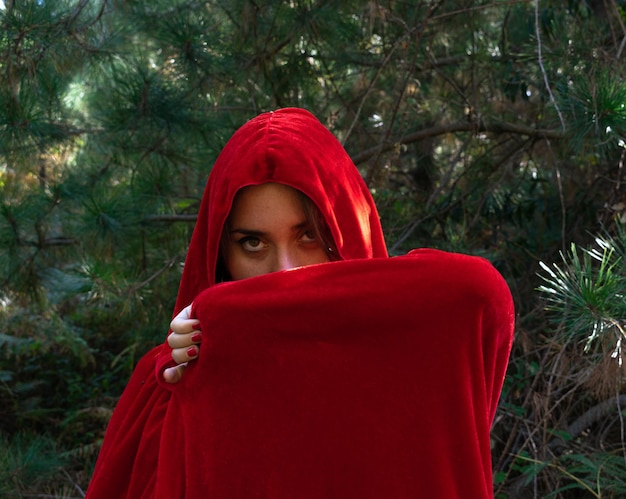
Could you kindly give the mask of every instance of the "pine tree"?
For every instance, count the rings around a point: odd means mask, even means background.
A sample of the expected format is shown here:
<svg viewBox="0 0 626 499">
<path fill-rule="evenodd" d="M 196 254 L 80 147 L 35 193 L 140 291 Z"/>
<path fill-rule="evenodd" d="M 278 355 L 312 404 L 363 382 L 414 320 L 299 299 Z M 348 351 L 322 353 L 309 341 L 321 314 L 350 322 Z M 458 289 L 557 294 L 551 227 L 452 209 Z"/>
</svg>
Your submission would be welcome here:
<svg viewBox="0 0 626 499">
<path fill-rule="evenodd" d="M 73 475 L 84 485 L 107 418 L 138 356 L 164 339 L 201 193 L 213 162 L 232 133 L 251 116 L 283 105 L 310 108 L 345 144 L 375 196 L 392 253 L 423 245 L 483 255 L 492 260 L 511 282 L 520 315 L 520 331 L 498 425 L 494 429 L 495 468 L 503 474 L 502 491 L 511 490 L 524 464 L 509 455 L 548 452 L 550 434 L 598 402 L 589 388 L 578 382 L 569 397 L 562 398 L 563 415 L 552 419 L 527 405 L 537 391 L 553 404 L 554 388 L 534 366 L 554 366 L 545 359 L 567 343 L 577 325 L 573 307 L 562 310 L 556 324 L 548 321 L 536 292 L 538 261 L 556 262 L 572 242 L 584 248 L 599 234 L 617 234 L 615 215 L 624 215 L 623 174 L 626 87 L 623 82 L 624 23 L 619 4 L 596 2 L 473 3 L 439 2 L 216 0 L 0 0 L 0 405 L 7 408 L 0 418 L 0 436 L 27 430 L 49 434 L 81 461 Z M 548 493 L 562 476 L 537 473 Z M 527 422 L 544 429 L 538 442 L 535 429 L 524 434 Z"/>
</svg>

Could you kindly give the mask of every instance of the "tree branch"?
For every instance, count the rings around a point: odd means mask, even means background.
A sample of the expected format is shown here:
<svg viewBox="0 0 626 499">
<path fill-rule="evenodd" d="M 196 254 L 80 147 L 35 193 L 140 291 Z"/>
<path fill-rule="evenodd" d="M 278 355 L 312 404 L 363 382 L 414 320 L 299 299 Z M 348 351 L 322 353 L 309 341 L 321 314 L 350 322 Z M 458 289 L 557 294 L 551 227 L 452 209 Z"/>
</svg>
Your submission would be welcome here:
<svg viewBox="0 0 626 499">
<path fill-rule="evenodd" d="M 623 410 L 626 405 L 626 393 L 621 395 L 602 401 L 585 412 L 567 427 L 565 431 L 572 438 L 576 438 L 588 428 L 603 419 L 612 411 L 619 409 Z M 563 439 L 558 437 L 548 443 L 548 448 L 554 449 L 564 445 Z M 616 412 L 620 415 L 620 410 Z"/>
<path fill-rule="evenodd" d="M 474 123 L 463 121 L 463 122 L 441 125 L 422 130 L 403 136 L 393 142 L 387 142 L 368 149 L 358 154 L 352 156 L 353 162 L 358 165 L 379 154 L 391 150 L 399 144 L 408 144 L 429 138 L 452 133 L 463 132 L 474 132 L 507 133 L 522 135 L 546 139 L 552 139 L 559 140 L 565 138 L 565 134 L 561 131 L 557 130 L 537 129 L 529 126 L 510 123 Z"/>
<path fill-rule="evenodd" d="M 197 218 L 197 214 L 164 214 L 160 215 L 149 215 L 144 218 L 144 222 L 165 222 L 169 223 L 178 222 L 195 222 Z"/>
</svg>

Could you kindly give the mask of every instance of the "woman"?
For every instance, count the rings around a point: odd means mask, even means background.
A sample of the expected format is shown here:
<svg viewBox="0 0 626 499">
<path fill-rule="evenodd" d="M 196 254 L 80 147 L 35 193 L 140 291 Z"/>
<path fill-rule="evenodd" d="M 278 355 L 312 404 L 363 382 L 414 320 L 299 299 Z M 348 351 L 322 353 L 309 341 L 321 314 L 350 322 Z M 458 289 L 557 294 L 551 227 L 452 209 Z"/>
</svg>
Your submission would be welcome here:
<svg viewBox="0 0 626 499">
<path fill-rule="evenodd" d="M 206 274 L 184 272 L 176 305 L 177 312 L 190 303 L 201 290 L 223 279 L 223 262 L 219 262 L 217 241 L 222 241 L 224 223 L 237 192 L 244 186 L 276 181 L 296 189 L 308 203 L 304 208 L 310 224 L 323 228 L 323 246 L 334 246 L 334 253 L 328 255 L 328 259 L 345 259 L 386 257 L 387 253 L 377 211 L 371 196 L 358 171 L 337 139 L 311 114 L 301 109 L 290 108 L 262 115 L 249 122 L 236 133 L 224 148 L 211 173 L 200 213 L 188 255 L 187 262 L 192 262 L 195 270 L 200 264 L 207 269 Z M 177 364 L 192 359 L 187 352 L 193 332 L 188 336 L 173 340 Z M 175 382 L 182 372 L 170 370 L 166 376 L 167 382 Z M 170 351 L 166 350 L 161 360 L 171 367 Z M 180 327 L 190 333 L 188 324 Z M 203 281 L 195 282 L 201 276 L 208 276 Z"/>
<path fill-rule="evenodd" d="M 337 260 L 336 246 L 326 224 L 317 208 L 309 198 L 294 188 L 278 183 L 267 183 L 259 185 L 244 187 L 236 194 L 232 209 L 222 232 L 217 274 L 228 280 L 239 280 L 282 270 Z M 172 334 L 168 338 L 168 344 L 173 349 L 172 358 L 180 365 L 165 369 L 163 376 L 166 382 L 175 383 L 179 381 L 186 363 L 197 358 L 201 336 L 196 320 L 190 320 L 191 306 L 184 309 L 171 323 Z"/>
<path fill-rule="evenodd" d="M 259 116 L 242 127 L 227 144 L 211 172 L 186 260 L 175 313 L 193 301 L 192 314 L 203 330 L 202 353 L 177 384 L 165 383 L 170 368 L 197 355 L 196 347 L 189 347 L 190 336 L 179 335 L 186 354 L 173 360 L 169 345 L 150 353 L 138 365 L 110 423 L 87 497 L 417 497 L 488 497 L 492 494 L 489 434 L 511 346 L 513 314 L 509 290 L 497 272 L 483 259 L 426 250 L 398 258 L 388 259 L 375 206 L 359 174 L 340 144 L 309 112 L 297 109 L 285 109 Z"/>
</svg>

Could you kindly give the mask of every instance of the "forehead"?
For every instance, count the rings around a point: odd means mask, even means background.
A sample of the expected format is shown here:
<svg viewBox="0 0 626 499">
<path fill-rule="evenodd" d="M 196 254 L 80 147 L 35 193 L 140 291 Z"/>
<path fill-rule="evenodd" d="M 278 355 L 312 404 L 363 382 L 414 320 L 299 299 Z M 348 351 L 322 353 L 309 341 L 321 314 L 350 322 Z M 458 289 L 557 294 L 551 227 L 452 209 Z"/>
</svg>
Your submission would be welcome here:
<svg viewBox="0 0 626 499">
<path fill-rule="evenodd" d="M 300 195 L 297 190 L 286 185 L 275 183 L 267 183 L 259 185 L 246 187 L 240 190 L 235 197 L 229 218 L 231 229 L 242 224 L 246 225 L 250 224 L 263 225 L 281 223 L 301 223 L 305 216 Z"/>
</svg>

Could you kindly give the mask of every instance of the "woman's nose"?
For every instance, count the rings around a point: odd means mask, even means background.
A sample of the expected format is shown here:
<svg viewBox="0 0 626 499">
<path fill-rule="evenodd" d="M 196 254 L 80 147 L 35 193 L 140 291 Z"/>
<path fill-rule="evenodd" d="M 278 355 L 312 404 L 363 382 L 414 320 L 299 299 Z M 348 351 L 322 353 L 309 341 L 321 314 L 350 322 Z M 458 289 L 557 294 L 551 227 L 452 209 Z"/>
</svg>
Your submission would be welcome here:
<svg viewBox="0 0 626 499">
<path fill-rule="evenodd" d="M 288 270 L 296 267 L 302 265 L 298 263 L 298 259 L 294 252 L 287 248 L 277 248 L 276 261 L 276 267 L 274 271 Z"/>
</svg>

